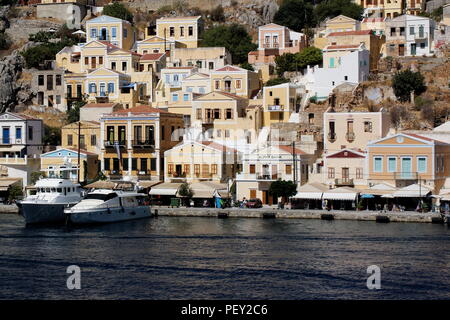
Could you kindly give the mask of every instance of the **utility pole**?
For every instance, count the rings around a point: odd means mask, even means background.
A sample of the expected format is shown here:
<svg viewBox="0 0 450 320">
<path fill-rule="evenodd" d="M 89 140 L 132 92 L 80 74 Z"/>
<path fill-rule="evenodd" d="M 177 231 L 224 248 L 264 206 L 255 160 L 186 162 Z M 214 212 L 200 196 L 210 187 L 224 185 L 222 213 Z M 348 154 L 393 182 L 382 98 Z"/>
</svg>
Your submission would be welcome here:
<svg viewBox="0 0 450 320">
<path fill-rule="evenodd" d="M 80 144 L 81 140 L 81 123 L 79 118 L 78 125 L 78 157 L 77 155 L 78 161 L 78 173 L 77 178 L 79 184 L 80 182 L 80 173 L 81 169 L 80 164 L 80 152 L 81 148 Z"/>
<path fill-rule="evenodd" d="M 293 163 L 293 167 L 294 179 L 293 179 L 295 184 L 297 183 L 296 160 L 295 145 L 295 141 L 293 141 L 292 143 L 292 147 Z"/>
</svg>

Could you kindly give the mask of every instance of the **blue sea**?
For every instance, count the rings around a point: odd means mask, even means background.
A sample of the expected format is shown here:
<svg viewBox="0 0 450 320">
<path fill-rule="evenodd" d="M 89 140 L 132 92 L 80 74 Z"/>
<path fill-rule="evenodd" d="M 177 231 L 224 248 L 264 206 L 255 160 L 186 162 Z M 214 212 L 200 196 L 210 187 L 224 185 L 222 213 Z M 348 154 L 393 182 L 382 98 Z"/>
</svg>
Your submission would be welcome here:
<svg viewBox="0 0 450 320">
<path fill-rule="evenodd" d="M 363 221 L 336 221 L 281 219 L 248 219 L 232 218 L 226 219 L 191 217 L 162 217 L 91 227 L 68 229 L 64 227 L 25 227 L 20 216 L 2 214 L 0 218 L 0 299 L 395 299 L 450 299 L 450 229 L 443 225 L 411 223 L 395 223 L 381 224 Z M 381 288 L 377 290 L 368 290 L 366 283 L 368 277 L 367 266 L 375 265 L 380 268 Z M 68 290 L 66 283 L 69 275 L 66 268 L 71 265 L 79 266 L 81 290 Z"/>
</svg>

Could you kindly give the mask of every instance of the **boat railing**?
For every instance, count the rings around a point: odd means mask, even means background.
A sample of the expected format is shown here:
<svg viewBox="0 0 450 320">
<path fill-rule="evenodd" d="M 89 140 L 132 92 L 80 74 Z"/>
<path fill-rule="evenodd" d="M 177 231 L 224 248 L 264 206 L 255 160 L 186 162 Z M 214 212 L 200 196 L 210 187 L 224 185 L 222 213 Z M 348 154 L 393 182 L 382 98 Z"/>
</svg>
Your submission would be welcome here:
<svg viewBox="0 0 450 320">
<path fill-rule="evenodd" d="M 73 212 L 79 210 L 100 210 L 115 209 L 120 208 L 120 205 L 118 204 L 103 204 L 95 206 L 92 206 L 92 204 L 83 204 L 79 203 L 75 206 L 70 208 L 70 211 Z"/>
</svg>

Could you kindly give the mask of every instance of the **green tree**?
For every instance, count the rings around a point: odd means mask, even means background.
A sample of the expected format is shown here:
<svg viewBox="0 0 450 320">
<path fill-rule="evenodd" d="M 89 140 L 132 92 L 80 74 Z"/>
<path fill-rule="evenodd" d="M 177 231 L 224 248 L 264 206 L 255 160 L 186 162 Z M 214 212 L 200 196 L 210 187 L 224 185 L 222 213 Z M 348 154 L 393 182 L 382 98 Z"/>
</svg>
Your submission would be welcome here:
<svg viewBox="0 0 450 320">
<path fill-rule="evenodd" d="M 276 67 L 276 71 L 279 77 L 283 77 L 284 72 L 289 71 L 296 71 L 297 69 L 295 54 L 289 53 L 285 53 L 280 56 L 277 56 L 275 59 Z"/>
<path fill-rule="evenodd" d="M 283 198 L 285 200 L 290 197 L 296 194 L 297 190 L 297 185 L 291 181 L 279 180 L 277 181 L 272 182 L 269 188 L 269 193 L 272 195 L 279 196 Z"/>
<path fill-rule="evenodd" d="M 419 95 L 427 90 L 426 88 L 423 75 L 419 72 L 414 72 L 410 70 L 404 70 L 406 71 L 401 71 L 395 74 L 392 81 L 392 87 L 397 98 L 399 100 L 403 102 L 410 101 L 412 91 L 415 95 Z"/>
<path fill-rule="evenodd" d="M 290 82 L 290 80 L 286 78 L 282 77 L 278 77 L 278 78 L 271 79 L 266 82 L 265 85 L 266 86 L 273 86 L 278 85 L 284 83 Z"/>
<path fill-rule="evenodd" d="M 56 43 L 50 42 L 43 43 L 35 47 L 30 48 L 25 51 L 21 52 L 22 56 L 24 57 L 26 62 L 27 68 L 37 68 L 42 63 L 46 60 L 54 60 L 57 53 L 65 47 L 74 45 L 77 41 L 73 39 L 65 39 Z"/>
<path fill-rule="evenodd" d="M 322 63 L 322 50 L 319 49 L 315 47 L 307 47 L 300 52 L 295 55 L 295 60 L 297 63 L 298 68 L 303 69 L 307 67 L 308 65 L 311 66 L 318 65 Z"/>
<path fill-rule="evenodd" d="M 364 8 L 350 0 L 325 0 L 316 6 L 314 11 L 316 17 L 319 22 L 323 21 L 328 18 L 333 18 L 339 15 L 344 15 L 348 17 L 352 18 L 356 20 L 360 20 L 363 12 Z"/>
<path fill-rule="evenodd" d="M 232 54 L 232 62 L 235 64 L 240 64 L 246 62 L 248 59 L 248 53 L 256 49 L 257 45 L 253 43 L 251 38 L 243 26 L 236 24 L 232 24 L 230 25 L 221 25 L 213 27 L 205 31 L 203 37 L 201 44 L 204 47 L 224 47 Z"/>
<path fill-rule="evenodd" d="M 118 2 L 114 2 L 110 4 L 105 6 L 102 13 L 103 15 L 107 15 L 113 17 L 114 17 L 131 22 L 133 21 L 133 16 L 132 14 L 122 3 Z"/>
<path fill-rule="evenodd" d="M 241 68 L 246 69 L 251 71 L 255 71 L 254 67 L 249 63 L 247 61 L 243 63 L 240 66 Z"/>
<path fill-rule="evenodd" d="M 8 200 L 11 202 L 15 200 L 17 200 L 23 196 L 22 188 L 20 186 L 16 185 L 13 185 L 8 188 Z"/>
<path fill-rule="evenodd" d="M 276 13 L 274 17 L 274 23 L 276 23 L 287 27 L 295 31 L 300 32 L 303 28 L 314 27 L 316 23 L 314 13 L 313 5 L 310 3 L 303 0 L 284 0 Z"/>
<path fill-rule="evenodd" d="M 183 183 L 180 187 L 178 191 L 178 195 L 182 197 L 182 201 L 185 203 L 182 205 L 185 205 L 186 201 L 193 197 L 194 193 L 190 187 L 188 183 Z"/>
<path fill-rule="evenodd" d="M 76 122 L 79 121 L 80 117 L 80 108 L 86 104 L 86 102 L 84 101 L 76 101 L 68 111 L 67 114 L 67 122 L 70 123 Z"/>
<path fill-rule="evenodd" d="M 56 146 L 57 146 L 61 144 L 61 128 L 51 127 L 47 125 L 44 125 L 44 133 L 43 142 L 45 145 Z"/>
<path fill-rule="evenodd" d="M 45 176 L 45 173 L 42 171 L 34 171 L 36 172 L 32 172 L 30 176 L 30 181 L 31 185 L 34 185 L 40 178 Z"/>
<path fill-rule="evenodd" d="M 224 10 L 222 6 L 222 5 L 219 4 L 218 6 L 211 10 L 210 14 L 211 18 L 212 21 L 221 22 L 225 22 Z"/>
</svg>

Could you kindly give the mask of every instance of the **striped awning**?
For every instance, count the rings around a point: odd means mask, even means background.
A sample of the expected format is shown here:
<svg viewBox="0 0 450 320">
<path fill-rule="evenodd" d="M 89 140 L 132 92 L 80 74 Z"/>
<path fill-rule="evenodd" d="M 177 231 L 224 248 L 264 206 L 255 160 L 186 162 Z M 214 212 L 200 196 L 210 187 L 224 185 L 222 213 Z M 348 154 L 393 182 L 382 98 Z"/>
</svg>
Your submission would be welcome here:
<svg viewBox="0 0 450 320">
<path fill-rule="evenodd" d="M 345 200 L 352 201 L 356 200 L 357 194 L 358 196 L 358 191 L 355 189 L 347 187 L 339 187 L 341 188 L 332 189 L 323 193 L 323 199 L 330 200 Z"/>
<path fill-rule="evenodd" d="M 151 188 L 149 195 L 165 195 L 174 196 L 176 195 L 178 190 L 181 185 L 181 183 L 162 183 Z"/>
<path fill-rule="evenodd" d="M 292 197 L 292 198 L 299 199 L 305 199 L 318 200 L 322 199 L 323 192 L 298 192 L 297 194 Z"/>
</svg>

